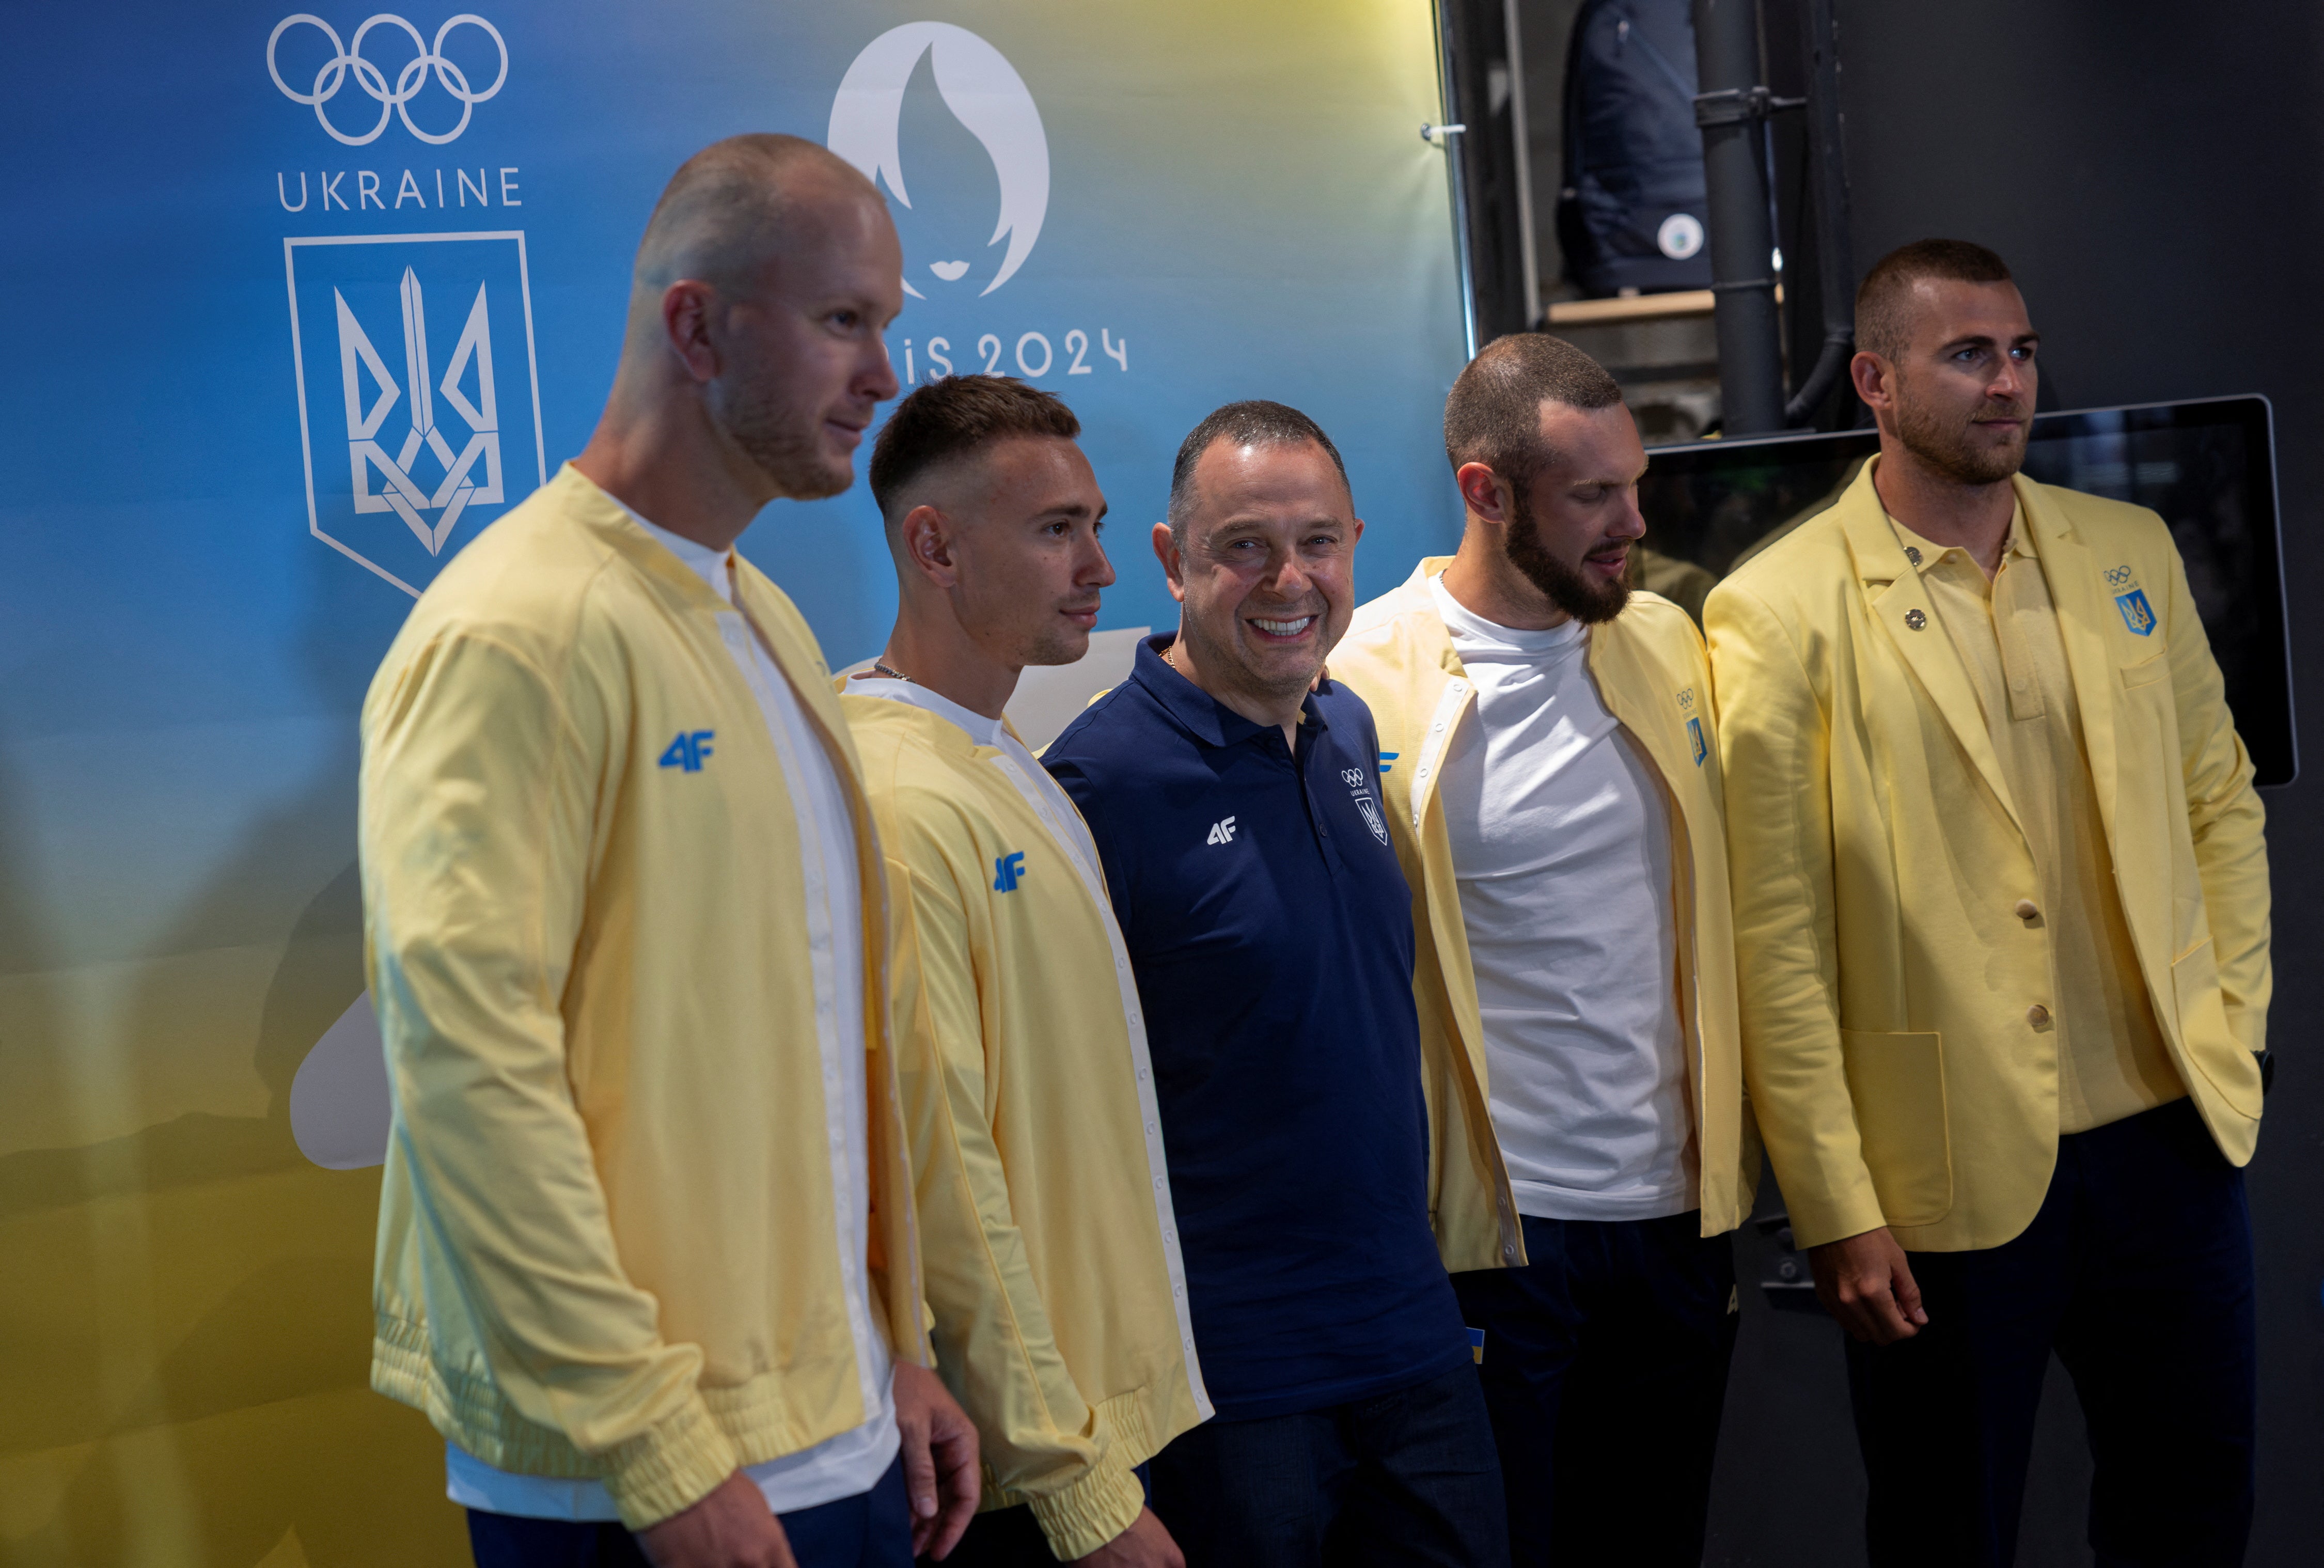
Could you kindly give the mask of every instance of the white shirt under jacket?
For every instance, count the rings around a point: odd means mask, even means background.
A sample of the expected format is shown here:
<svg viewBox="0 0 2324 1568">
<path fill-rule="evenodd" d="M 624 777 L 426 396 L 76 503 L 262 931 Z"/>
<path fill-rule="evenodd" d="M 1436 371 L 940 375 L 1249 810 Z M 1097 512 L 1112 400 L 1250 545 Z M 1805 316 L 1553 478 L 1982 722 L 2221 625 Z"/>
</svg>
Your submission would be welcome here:
<svg viewBox="0 0 2324 1568">
<path fill-rule="evenodd" d="M 864 1424 L 807 1449 L 746 1469 L 777 1515 L 866 1493 L 881 1479 L 901 1447 L 891 1392 L 892 1362 L 886 1341 L 873 1321 L 867 1277 L 869 1224 L 868 1121 L 860 890 L 850 810 L 833 766 L 789 684 L 742 613 L 719 616 L 726 647 L 759 700 L 794 801 L 807 882 L 810 945 L 834 1191 L 844 1196 L 837 1208 L 844 1288 L 855 1346 L 863 1407 L 873 1414 Z M 619 1513 L 603 1484 L 503 1472 L 447 1444 L 447 1494 L 456 1504 L 496 1514 L 578 1521 L 616 1521 Z M 651 524 L 631 511 L 629 516 L 732 604 L 731 558 Z"/>
<path fill-rule="evenodd" d="M 1506 629 L 1468 611 L 1432 577 L 1434 603 L 1478 696 L 1442 762 L 1438 798 L 1443 803 L 1481 1014 L 1492 1118 L 1521 1214 L 1566 1221 L 1633 1221 L 1682 1213 L 1696 1206 L 1696 1173 L 1679 1008 L 1669 808 L 1655 775 L 1604 703 L 1587 668 L 1588 627 L 1572 620 L 1547 632 Z"/>
</svg>

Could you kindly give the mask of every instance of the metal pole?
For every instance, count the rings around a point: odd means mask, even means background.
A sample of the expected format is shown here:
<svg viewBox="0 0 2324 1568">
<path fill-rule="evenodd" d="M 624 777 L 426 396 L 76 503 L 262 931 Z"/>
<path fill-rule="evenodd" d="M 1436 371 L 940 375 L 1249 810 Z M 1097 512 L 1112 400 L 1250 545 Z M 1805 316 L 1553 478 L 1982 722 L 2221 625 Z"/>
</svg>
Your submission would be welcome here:
<svg viewBox="0 0 2324 1568">
<path fill-rule="evenodd" d="M 1696 100 L 1697 120 L 1703 137 L 1715 309 L 1714 322 L 1720 368 L 1723 430 L 1730 435 L 1767 433 L 1784 429 L 1783 362 L 1773 272 L 1774 231 L 1770 221 L 1767 171 L 1761 154 L 1760 127 L 1775 104 L 1760 80 L 1757 0 L 1693 0 L 1701 96 Z"/>
<path fill-rule="evenodd" d="M 1450 186 L 1467 359 L 1473 360 L 1480 348 L 1474 285 L 1474 272 L 1462 145 L 1465 125 L 1439 125 L 1422 127 L 1423 138 L 1445 149 Z M 1442 115 L 1449 120 L 1458 110 L 1450 28 L 1452 23 L 1443 0 L 1435 5 Z"/>
<path fill-rule="evenodd" d="M 1514 148 L 1518 223 L 1520 231 L 1525 307 L 1524 330 L 1536 330 L 1541 324 L 1537 245 L 1530 174 L 1529 119 L 1525 87 L 1525 57 L 1521 43 L 1519 0 L 1504 0 L 1504 34 L 1510 88 L 1509 111 Z"/>
<path fill-rule="evenodd" d="M 1808 124 L 1816 218 L 1819 286 L 1824 337 L 1818 361 L 1786 406 L 1786 424 L 1796 426 L 1811 420 L 1845 373 L 1853 351 L 1853 294 L 1857 281 L 1853 265 L 1838 89 L 1838 29 L 1833 0 L 1806 0 L 1801 12 L 1803 40 L 1811 69 Z"/>
</svg>

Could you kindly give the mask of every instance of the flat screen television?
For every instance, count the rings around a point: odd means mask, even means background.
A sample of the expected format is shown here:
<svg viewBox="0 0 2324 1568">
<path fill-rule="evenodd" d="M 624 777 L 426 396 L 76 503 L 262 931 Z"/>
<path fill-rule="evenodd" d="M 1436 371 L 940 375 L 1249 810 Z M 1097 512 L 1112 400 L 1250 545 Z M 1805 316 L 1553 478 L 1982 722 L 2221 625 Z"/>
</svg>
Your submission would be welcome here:
<svg viewBox="0 0 2324 1568">
<path fill-rule="evenodd" d="M 2270 404 L 2260 395 L 2037 414 L 2029 439 L 2024 472 L 2036 480 L 2147 506 L 2166 520 L 2186 567 L 2190 590 L 2225 679 L 2227 696 L 2262 788 L 2291 783 L 2297 768 Z M 1648 530 L 1639 560 L 1642 581 L 1701 614 L 1702 600 L 1719 578 L 1768 542 L 1832 504 L 1878 445 L 1868 430 L 1712 441 L 1653 448 L 1638 499 Z"/>
</svg>

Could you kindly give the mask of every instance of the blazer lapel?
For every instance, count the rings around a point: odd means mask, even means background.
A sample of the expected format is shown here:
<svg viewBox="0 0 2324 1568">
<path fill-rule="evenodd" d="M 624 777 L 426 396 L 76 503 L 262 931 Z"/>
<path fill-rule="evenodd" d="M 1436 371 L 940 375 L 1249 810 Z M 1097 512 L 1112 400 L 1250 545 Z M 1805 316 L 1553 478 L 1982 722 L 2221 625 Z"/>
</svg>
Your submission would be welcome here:
<svg viewBox="0 0 2324 1568">
<path fill-rule="evenodd" d="M 1875 464 L 1868 465 L 1849 498 L 1843 500 L 1844 527 L 1867 603 L 1868 613 L 1912 671 L 1980 776 L 2022 835 L 2024 830 L 1993 747 L 1984 712 L 1951 639 L 1942 628 L 1917 570 L 1907 560 L 1871 482 Z"/>
<path fill-rule="evenodd" d="M 2015 482 L 2018 500 L 2042 563 L 2075 692 L 2091 777 L 2109 844 L 2113 842 L 2116 801 L 2116 678 L 2104 629 L 2114 610 L 2100 595 L 2098 568 L 2086 543 L 2039 484 L 2019 475 Z"/>
</svg>

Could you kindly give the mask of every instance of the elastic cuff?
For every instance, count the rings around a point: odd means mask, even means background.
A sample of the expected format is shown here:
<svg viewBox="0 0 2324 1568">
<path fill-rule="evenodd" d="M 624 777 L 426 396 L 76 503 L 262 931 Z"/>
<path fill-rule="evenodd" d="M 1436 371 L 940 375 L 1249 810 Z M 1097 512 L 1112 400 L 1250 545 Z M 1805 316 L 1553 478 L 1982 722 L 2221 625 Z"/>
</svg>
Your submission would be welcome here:
<svg viewBox="0 0 2324 1568">
<path fill-rule="evenodd" d="M 1093 1553 L 1130 1528 L 1145 1507 L 1144 1489 L 1133 1471 L 1119 1459 L 1119 1446 L 1110 1445 L 1104 1456 L 1081 1479 L 1061 1490 L 1028 1498 L 1028 1505 L 1052 1551 L 1061 1562 L 1072 1562 Z"/>
<path fill-rule="evenodd" d="M 680 1512 L 705 1498 L 739 1468 L 739 1455 L 732 1442 L 715 1422 L 698 1393 L 683 1408 L 647 1432 L 604 1454 L 610 1468 L 604 1480 L 627 1529 L 641 1531 Z"/>
</svg>

